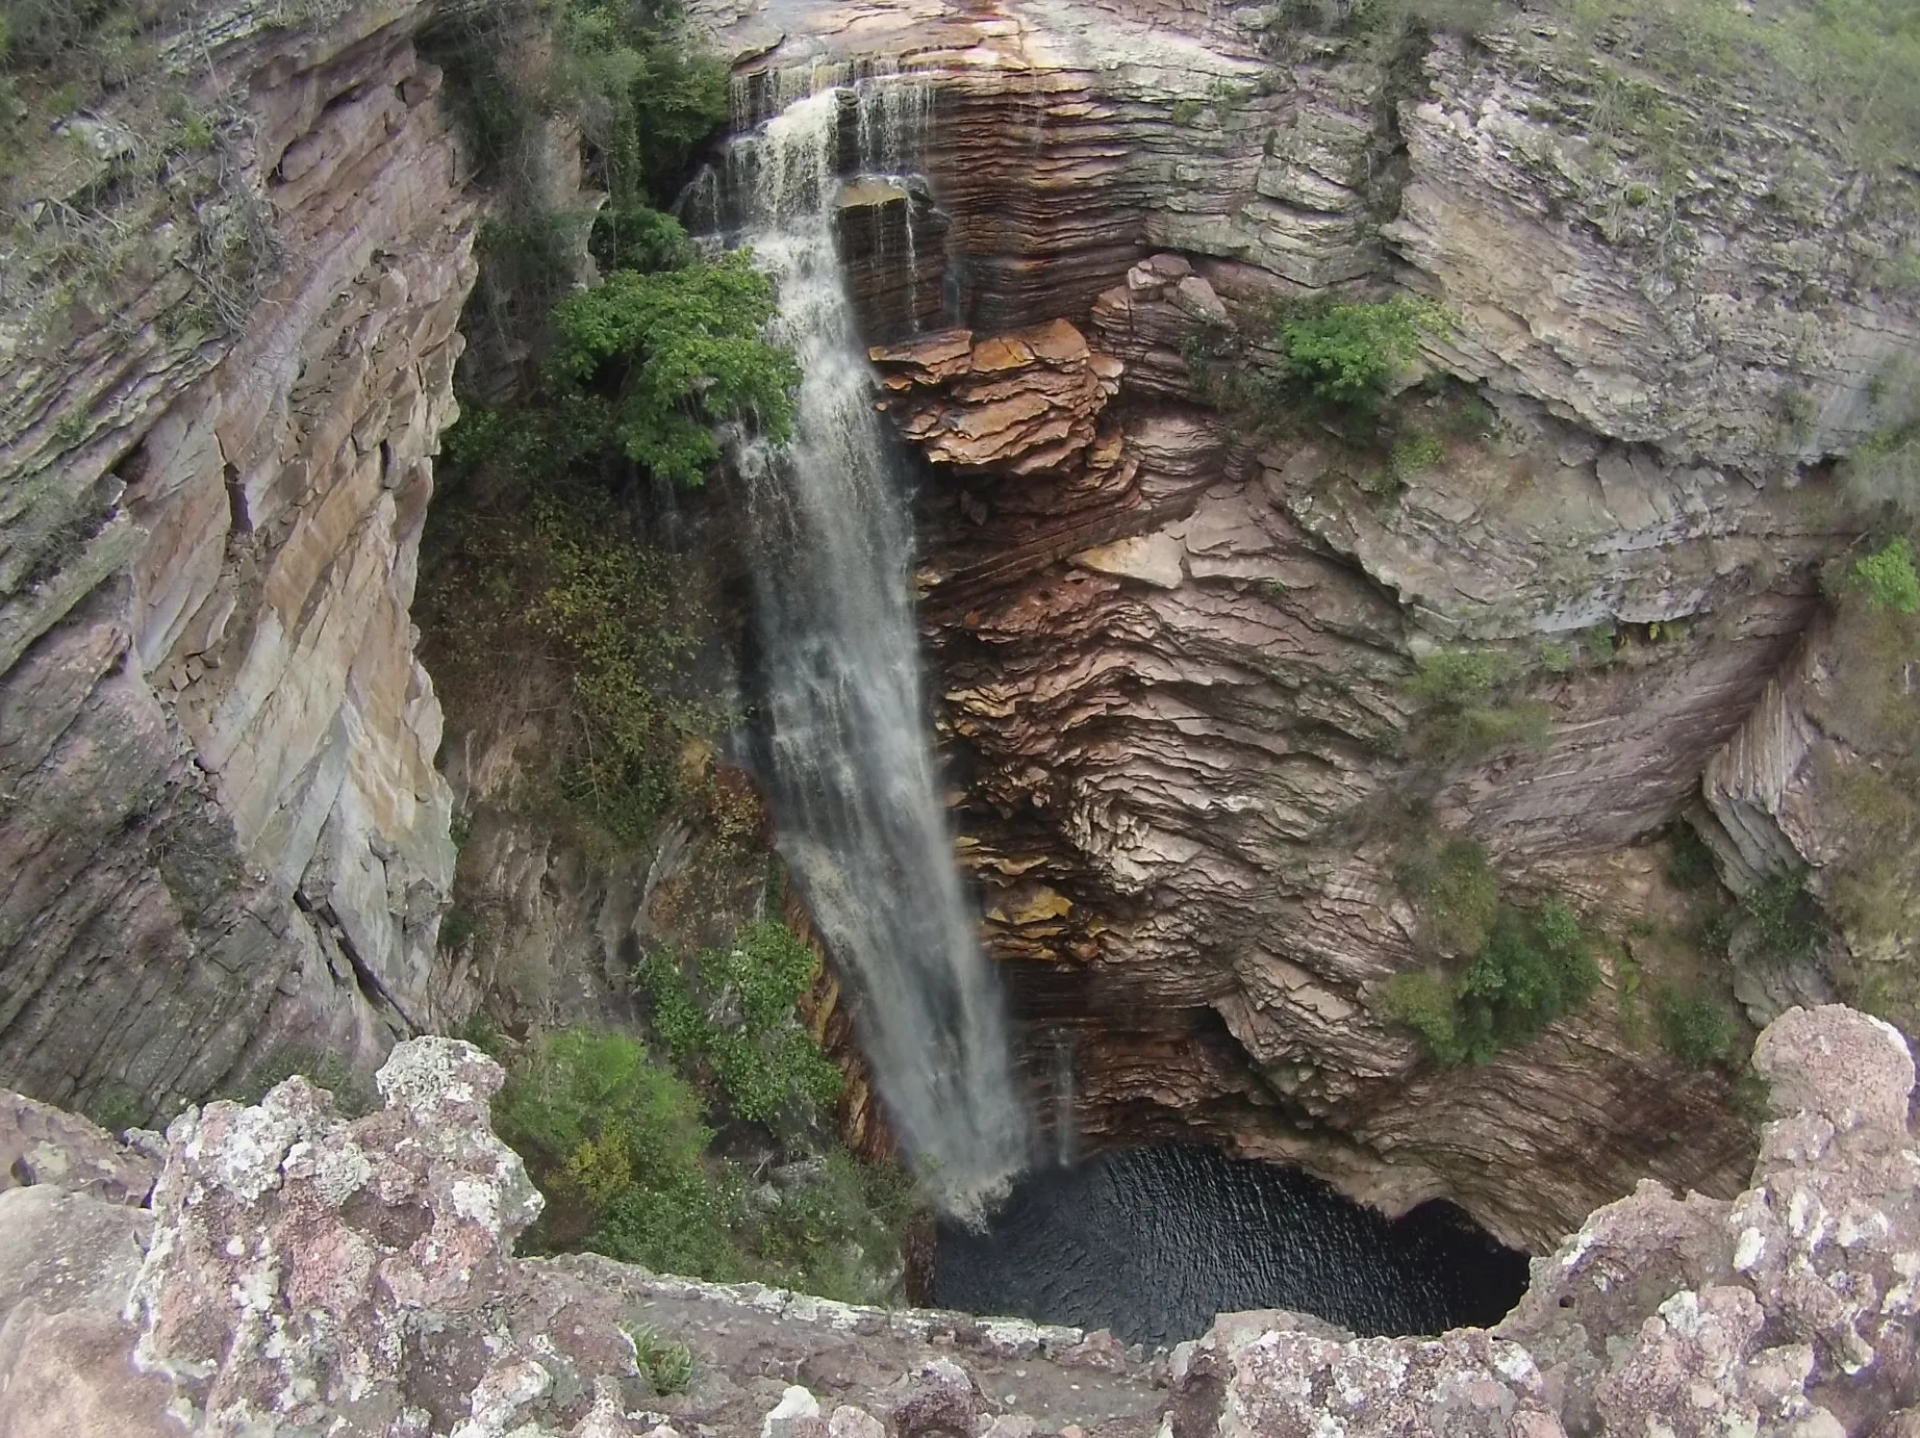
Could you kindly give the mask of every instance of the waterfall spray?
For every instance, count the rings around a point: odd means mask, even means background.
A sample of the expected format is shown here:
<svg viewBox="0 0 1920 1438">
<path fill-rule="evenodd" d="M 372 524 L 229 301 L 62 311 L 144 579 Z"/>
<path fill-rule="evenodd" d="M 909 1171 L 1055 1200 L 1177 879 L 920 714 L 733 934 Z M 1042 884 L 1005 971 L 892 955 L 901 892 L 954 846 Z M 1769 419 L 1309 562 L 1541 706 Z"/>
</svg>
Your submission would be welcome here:
<svg viewBox="0 0 1920 1438">
<path fill-rule="evenodd" d="M 770 760 L 768 786 L 784 855 L 837 959 L 855 978 L 861 998 L 860 1039 L 897 1138 L 944 1203 L 957 1212 L 976 1209 L 1027 1164 L 1029 1120 L 1015 1085 L 1001 998 L 961 884 L 931 752 L 910 587 L 911 527 L 875 412 L 872 381 L 857 335 L 832 237 L 831 210 L 849 132 L 862 170 L 898 172 L 926 115 L 926 89 L 904 77 L 848 81 L 812 73 L 831 84 L 789 100 L 784 77 L 774 86 L 785 107 L 731 149 L 724 186 L 727 207 L 745 219 L 738 232 L 778 286 L 777 338 L 792 347 L 804 368 L 793 438 L 785 448 L 743 444 L 735 456 L 747 495 Z"/>
</svg>

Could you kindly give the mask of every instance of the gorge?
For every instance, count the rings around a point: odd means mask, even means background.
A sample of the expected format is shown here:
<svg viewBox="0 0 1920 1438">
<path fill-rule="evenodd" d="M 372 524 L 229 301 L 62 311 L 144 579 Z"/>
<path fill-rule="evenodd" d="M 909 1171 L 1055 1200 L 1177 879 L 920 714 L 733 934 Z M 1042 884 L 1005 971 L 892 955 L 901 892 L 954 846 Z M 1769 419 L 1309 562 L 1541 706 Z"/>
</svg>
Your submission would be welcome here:
<svg viewBox="0 0 1920 1438">
<path fill-rule="evenodd" d="M 1032 1151 L 1112 1156 L 1192 1142 L 1299 1168 L 1391 1219 L 1442 1199 L 1508 1245 L 1544 1256 L 1508 1334 L 1376 1350 L 1297 1318 L 1223 1325 L 1161 1370 L 1096 1338 L 1028 1337 L 1111 1409 L 1027 1390 L 1020 1412 L 1149 1432 L 1294 1431 L 1265 1413 L 1295 1369 L 1409 1361 L 1434 1393 L 1502 1391 L 1489 1433 L 1613 1432 L 1678 1404 L 1618 1344 L 1690 1344 L 1678 1370 L 1786 1432 L 1888 1432 L 1905 1385 L 1910 1178 L 1822 1200 L 1841 1234 L 1770 1206 L 1906 1144 L 1892 1030 L 1829 1006 L 1838 998 L 1915 1033 L 1913 608 L 1901 600 L 1920 362 L 1914 150 L 1873 151 L 1880 112 L 1836 121 L 1737 19 L 1700 6 L 1719 69 L 1631 5 L 1196 7 L 1164 0 L 871 0 L 835 7 L 693 5 L 690 18 L 731 65 L 734 120 L 680 214 L 754 250 L 803 373 L 789 447 L 734 429 L 706 494 L 616 488 L 621 526 L 658 530 L 661 556 L 630 568 L 661 594 L 658 687 L 671 717 L 702 664 L 740 689 L 707 731 L 661 726 L 663 810 L 611 840 L 542 787 L 577 683 L 556 630 L 479 665 L 491 631 L 460 629 L 530 550 L 505 501 L 440 460 L 464 346 L 463 434 L 532 371 L 529 316 L 467 300 L 513 216 L 461 119 L 472 33 L 539 77 L 575 64 L 528 17 L 433 5 L 203 6 L 141 22 L 142 63 L 71 111 L 27 68 L 7 185 L 0 451 L 0 1083 L 124 1129 L 324 1062 L 343 1095 L 405 1041 L 486 1020 L 519 1046 L 582 1023 L 657 1037 L 667 953 L 721 1021 L 742 1003 L 695 958 L 777 918 L 831 955 L 801 1012 L 845 1072 L 833 1126 L 860 1153 L 922 1155 L 962 1193 L 993 1188 Z M 213 1149 L 258 1126 L 365 1155 L 448 1104 L 447 1150 L 507 1187 L 471 1241 L 476 1274 L 617 1276 L 598 1259 L 521 1268 L 504 1246 L 533 1216 L 519 1167 L 434 1073 L 468 1055 L 409 1045 L 358 1138 L 299 1084 L 253 1107 L 186 1111 Z M 576 123 L 555 105 L 515 151 L 557 215 L 562 294 L 605 270 Z M 1304 342 L 1394 313 L 1412 346 L 1359 412 L 1310 394 Z M 394 1432 L 507 1432 L 479 1413 L 490 1364 L 465 1351 L 393 1409 Z M 131 1321 L 182 1393 L 221 1369 L 159 1301 L 86 1330 L 107 1354 Z M 554 1423 L 624 1433 L 639 1396 L 594 1388 L 631 1336 L 541 1398 Z M 150 1206 L 85 1222 L 186 1235 L 194 1159 L 177 1134 Z M 724 1299 L 650 1279 L 644 1298 L 697 1348 Z M 341 1211 L 344 1251 L 412 1252 L 414 1220 Z M 1505 962 L 1563 987 L 1524 1014 L 1472 987 Z M 747 1172 L 788 1170 L 735 1101 L 719 1142 Z M 1856 1058 L 1880 1097 L 1854 1115 L 1812 1052 Z M 1789 1228 L 1838 1300 L 1768 1267 Z M 1778 1035 L 1772 1127 L 1746 1053 L 1768 1023 Z M 757 1431 L 774 1394 L 739 1389 L 716 1431 Z M 552 554 L 589 557 L 608 510 L 569 520 Z M 926 1373 L 902 1402 L 991 1415 Z M 1600 1316 L 1554 1316 L 1593 1261 Z M 276 1137 L 267 1185 L 296 1193 L 303 1160 Z M 917 1344 L 1002 1340 L 905 1317 Z M 435 1234 L 454 1180 L 417 1172 Z M 792 881 L 770 880 L 758 783 Z M 675 605 L 716 616 L 683 642 Z"/>
</svg>

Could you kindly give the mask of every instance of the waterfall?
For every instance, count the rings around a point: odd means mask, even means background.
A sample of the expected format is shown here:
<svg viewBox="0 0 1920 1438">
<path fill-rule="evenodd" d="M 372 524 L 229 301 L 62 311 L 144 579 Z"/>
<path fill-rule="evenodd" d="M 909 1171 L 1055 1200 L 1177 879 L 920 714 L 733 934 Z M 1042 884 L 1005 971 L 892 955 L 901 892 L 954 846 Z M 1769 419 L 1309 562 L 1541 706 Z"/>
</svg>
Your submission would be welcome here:
<svg viewBox="0 0 1920 1438">
<path fill-rule="evenodd" d="M 1063 1029 L 1056 1032 L 1053 1038 L 1053 1087 L 1054 1161 L 1060 1168 L 1070 1168 L 1075 1163 L 1076 1141 L 1074 1107 L 1075 1094 L 1074 1079 L 1075 1041 L 1071 1030 Z"/>
<path fill-rule="evenodd" d="M 795 99 L 732 148 L 721 185 L 739 237 L 778 286 L 777 338 L 792 347 L 804 368 L 793 437 L 781 450 L 750 442 L 736 450 L 751 534 L 769 773 L 765 774 L 784 856 L 837 960 L 858 984 L 861 1042 L 894 1132 L 921 1175 L 954 1212 L 976 1210 L 1027 1163 L 1028 1119 L 1014 1080 L 1001 997 L 963 889 L 929 739 L 910 580 L 912 536 L 905 500 L 874 409 L 874 385 L 855 326 L 834 245 L 831 208 L 849 147 L 862 170 L 900 170 L 926 113 L 925 88 L 903 78 L 848 81 L 836 74 L 826 87 Z"/>
</svg>

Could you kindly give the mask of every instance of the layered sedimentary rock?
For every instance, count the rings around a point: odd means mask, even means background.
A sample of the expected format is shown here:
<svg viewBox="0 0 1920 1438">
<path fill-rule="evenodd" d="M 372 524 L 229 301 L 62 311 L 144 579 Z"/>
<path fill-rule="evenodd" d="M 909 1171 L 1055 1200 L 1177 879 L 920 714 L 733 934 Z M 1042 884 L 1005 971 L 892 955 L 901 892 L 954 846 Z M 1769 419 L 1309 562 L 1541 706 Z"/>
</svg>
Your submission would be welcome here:
<svg viewBox="0 0 1920 1438">
<path fill-rule="evenodd" d="M 1398 49 L 1257 14 L 1139 4 L 1008 3 L 990 9 L 872 3 L 819 18 L 776 5 L 723 17 L 748 82 L 770 93 L 848 78 L 931 90 L 932 128 L 919 162 L 946 231 L 961 333 L 877 334 L 884 402 L 925 458 L 924 610 L 960 803 L 962 843 L 1028 1033 L 1038 1090 L 1063 1043 L 1074 1049 L 1079 1119 L 1094 1142 L 1207 1131 L 1255 1153 L 1293 1158 L 1392 1209 L 1438 1194 L 1458 1198 L 1505 1237 L 1537 1246 L 1648 1172 L 1730 1194 L 1750 1143 L 1717 1075 L 1681 1071 L 1631 1018 L 1655 985 L 1699 981 L 1688 912 L 1647 840 L 1693 806 L 1710 759 L 1747 721 L 1820 605 L 1813 569 L 1844 540 L 1810 461 L 1843 452 L 1882 423 L 1887 379 L 1920 341 L 1914 298 L 1885 282 L 1910 181 L 1891 174 L 1858 183 L 1825 139 L 1732 104 L 1734 132 L 1677 168 L 1668 137 L 1611 123 L 1597 101 L 1620 62 L 1584 35 L 1529 17 L 1472 46 L 1445 37 Z M 1474 1072 L 1435 1072 L 1383 1013 L 1384 981 L 1424 962 L 1420 915 L 1395 880 L 1405 839 L 1421 830 L 1476 838 L 1522 897 L 1558 889 L 1615 936 L 1600 996 L 1541 1040 Z M 1262 416 L 1218 412 L 1207 355 L 1254 367 L 1275 358 L 1270 301 L 1321 292 L 1378 297 L 1402 285 L 1432 296 L 1450 319 L 1422 342 L 1435 385 L 1396 401 L 1395 423 L 1432 441 L 1412 459 L 1360 447 L 1300 409 Z M 1469 755 L 1447 750 L 1412 679 L 1423 655 L 1487 648 L 1527 678 L 1507 697 L 1540 737 Z M 1021 359 L 982 375 L 978 358 L 1064 318 L 1120 384 L 1090 409 L 1059 362 Z"/>
<path fill-rule="evenodd" d="M 1590 446 L 1525 525 L 1497 511 L 1502 491 L 1535 479 L 1529 449 L 1463 454 L 1458 470 L 1415 482 L 1391 509 L 1374 505 L 1312 440 L 1233 455 L 1233 436 L 1201 416 L 1151 410 L 1122 425 L 1106 414 L 1107 391 L 1072 378 L 1119 368 L 1059 325 L 982 344 L 947 334 L 875 352 L 891 411 L 932 460 L 936 525 L 926 611 L 968 783 L 965 859 L 982 881 L 992 937 L 1035 1035 L 1071 1035 L 1079 1050 L 1081 1124 L 1095 1141 L 1206 1130 L 1263 1156 L 1298 1159 L 1394 1210 L 1440 1194 L 1465 1203 L 1510 1239 L 1540 1244 L 1556 1220 L 1649 1172 L 1730 1192 L 1744 1161 L 1744 1138 L 1724 1117 L 1722 1088 L 1628 1042 L 1610 1005 L 1480 1072 L 1423 1073 L 1415 1046 L 1378 1015 L 1377 986 L 1418 959 L 1417 919 L 1393 883 L 1397 842 L 1417 821 L 1477 835 L 1514 870 L 1562 885 L 1596 910 L 1645 914 L 1660 881 L 1652 858 L 1610 863 L 1597 856 L 1662 824 L 1685 802 L 1714 747 L 1744 716 L 1805 612 L 1804 598 L 1754 592 L 1737 569 L 1635 571 L 1631 522 L 1670 528 L 1692 522 L 1653 503 L 1671 476 Z M 1633 651 L 1605 669 L 1566 675 L 1543 690 L 1554 734 L 1539 750 L 1506 752 L 1491 775 L 1417 760 L 1399 745 L 1420 717 L 1404 686 L 1419 629 L 1405 602 L 1501 631 L 1501 615 L 1468 608 L 1459 590 L 1476 558 L 1490 588 L 1505 584 L 1522 635 L 1530 602 L 1573 608 L 1578 619 L 1725 592 L 1720 632 Z M 1487 516 L 1450 575 L 1421 537 L 1470 503 Z M 1549 595 L 1531 600 L 1540 557 L 1597 541 L 1609 547 L 1583 564 L 1565 561 Z M 1736 538 L 1721 556 L 1757 565 L 1763 546 Z M 1402 606 L 1381 594 L 1384 576 L 1399 580 Z"/>
<path fill-rule="evenodd" d="M 42 1096 L 135 1114 L 169 1111 L 243 1069 L 329 1054 L 369 1069 L 394 1041 L 465 1007 L 435 963 L 435 934 L 452 873 L 448 788 L 433 766 L 441 719 L 428 676 L 415 658 L 408 611 L 438 432 L 450 418 L 457 318 L 473 276 L 470 201 L 438 93 L 440 73 L 413 48 L 425 7 L 349 7 L 291 26 L 259 10 L 213 10 L 160 46 L 159 75 L 100 103 L 76 162 L 45 172 L 40 227 L 15 230 L 8 266 L 45 284 L 10 293 L 0 340 L 12 381 L 4 405 L 7 591 L 0 628 L 0 1076 Z M 84 217 L 113 262 L 56 292 L 45 242 L 59 215 Z M 179 106 L 207 118 L 178 140 Z"/>
<path fill-rule="evenodd" d="M 485 1102 L 502 1075 L 480 1052 L 456 1041 L 423 1039 L 398 1048 L 378 1078 L 385 1108 L 350 1124 L 304 1079 L 288 1080 L 253 1108 L 219 1102 L 175 1121 L 150 1209 L 42 1183 L 0 1194 L 0 1424 L 74 1435 L 293 1433 L 600 1438 L 699 1433 L 785 1438 L 1054 1434 L 1384 1438 L 1436 1433 L 1541 1438 L 1587 1433 L 1904 1434 L 1920 1417 L 1913 1407 L 1920 1150 L 1907 1119 L 1915 1066 L 1896 1031 L 1849 1009 L 1791 1010 L 1764 1034 L 1755 1054 L 1775 1108 L 1749 1188 L 1729 1202 L 1643 1184 L 1535 1262 L 1531 1292 L 1496 1329 L 1460 1329 L 1437 1339 L 1356 1339 L 1318 1320 L 1287 1312 L 1226 1315 L 1201 1339 L 1153 1359 L 1099 1334 L 931 1312 L 859 1309 L 770 1290 L 666 1279 L 600 1259 L 515 1260 L 509 1245 L 540 1204 L 516 1157 L 487 1130 Z M 694 1364 L 687 1392 L 655 1391 L 636 1339 L 688 1344 Z"/>
</svg>

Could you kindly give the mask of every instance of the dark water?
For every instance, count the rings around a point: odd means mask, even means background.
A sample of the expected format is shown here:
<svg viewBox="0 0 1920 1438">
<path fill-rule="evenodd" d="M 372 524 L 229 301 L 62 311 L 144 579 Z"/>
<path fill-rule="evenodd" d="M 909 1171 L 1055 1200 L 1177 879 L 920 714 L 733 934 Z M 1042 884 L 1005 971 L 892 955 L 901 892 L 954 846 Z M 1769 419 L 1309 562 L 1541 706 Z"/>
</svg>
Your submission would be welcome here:
<svg viewBox="0 0 1920 1438">
<path fill-rule="evenodd" d="M 1495 1322 L 1518 1300 L 1527 1282 L 1526 1256 L 1504 1249 L 1449 1205 L 1429 1203 L 1393 1223 L 1298 1171 L 1231 1158 L 1202 1148 L 1160 1148 L 1105 1154 L 1073 1168 L 1041 1170 L 1023 1178 L 981 1234 L 947 1223 L 938 1232 L 932 1297 L 940 1307 L 1111 1331 L 1130 1343 L 1169 1344 L 1199 1336 L 1219 1312 L 1280 1307 L 1313 1314 L 1363 1335 L 1426 1334 Z"/>
</svg>

